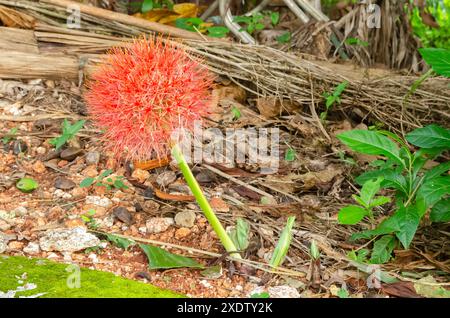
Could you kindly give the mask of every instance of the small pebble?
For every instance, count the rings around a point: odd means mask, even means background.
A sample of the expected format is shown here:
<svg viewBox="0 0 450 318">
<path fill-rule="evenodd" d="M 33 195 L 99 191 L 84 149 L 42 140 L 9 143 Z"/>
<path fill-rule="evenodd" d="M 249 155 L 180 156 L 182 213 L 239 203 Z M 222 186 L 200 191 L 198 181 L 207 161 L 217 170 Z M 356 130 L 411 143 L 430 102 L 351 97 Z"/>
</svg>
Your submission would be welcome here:
<svg viewBox="0 0 450 318">
<path fill-rule="evenodd" d="M 174 219 L 172 218 L 167 218 L 156 217 L 148 219 L 146 223 L 147 233 L 158 233 L 163 232 L 169 228 L 170 226 L 174 224 Z"/>
<path fill-rule="evenodd" d="M 87 196 L 86 199 L 86 204 L 91 204 L 99 206 L 106 208 L 110 207 L 112 205 L 112 201 L 108 198 L 104 197 L 103 198 L 98 196 Z"/>
<path fill-rule="evenodd" d="M 55 188 L 63 190 L 68 190 L 73 189 L 76 185 L 73 181 L 64 177 L 57 177 L 55 180 Z"/>
<path fill-rule="evenodd" d="M 60 158 L 69 161 L 73 161 L 74 159 L 82 154 L 83 150 L 79 148 L 71 147 L 69 147 L 65 149 L 60 153 Z"/>
<path fill-rule="evenodd" d="M 182 211 L 184 212 L 180 212 L 175 215 L 175 222 L 178 226 L 186 228 L 190 228 L 193 227 L 195 222 L 196 216 L 195 212 L 189 211 Z"/>
<path fill-rule="evenodd" d="M 172 183 L 176 180 L 176 175 L 173 171 L 169 170 L 170 171 L 166 171 L 158 175 L 158 176 L 156 180 L 157 184 L 161 187 L 165 187 Z"/>
<path fill-rule="evenodd" d="M 11 212 L 16 216 L 21 217 L 27 215 L 28 212 L 26 208 L 22 206 L 20 206 L 16 208 Z"/>
<path fill-rule="evenodd" d="M 124 207 L 120 206 L 113 208 L 112 214 L 119 220 L 124 223 L 129 224 L 133 223 L 133 218 L 129 211 Z"/>
<path fill-rule="evenodd" d="M 32 242 L 31 242 L 26 246 L 25 246 L 23 250 L 26 254 L 35 255 L 39 253 L 40 252 L 40 248 L 38 243 Z"/>
<path fill-rule="evenodd" d="M 96 165 L 99 163 L 100 159 L 100 153 L 97 151 L 91 151 L 86 154 L 85 161 L 87 165 Z"/>
</svg>

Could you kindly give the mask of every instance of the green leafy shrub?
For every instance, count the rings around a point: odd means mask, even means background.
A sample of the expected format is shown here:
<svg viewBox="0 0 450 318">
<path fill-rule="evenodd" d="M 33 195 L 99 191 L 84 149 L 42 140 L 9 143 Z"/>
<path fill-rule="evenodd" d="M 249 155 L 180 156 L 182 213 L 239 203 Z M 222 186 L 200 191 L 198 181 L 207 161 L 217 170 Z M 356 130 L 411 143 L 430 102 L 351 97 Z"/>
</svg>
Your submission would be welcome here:
<svg viewBox="0 0 450 318">
<path fill-rule="evenodd" d="M 429 212 L 430 220 L 434 222 L 450 222 L 450 206 L 449 202 L 450 186 L 450 161 L 443 162 L 428 170 L 424 168 L 427 162 L 436 158 L 445 151 L 450 149 L 450 130 L 436 125 L 430 125 L 415 130 L 406 135 L 407 142 L 419 148 L 416 152 L 411 152 L 406 142 L 396 135 L 387 131 L 352 130 L 338 135 L 339 140 L 356 152 L 371 155 L 384 156 L 385 160 L 377 161 L 377 169 L 366 172 L 356 178 L 356 182 L 362 186 L 361 195 L 353 197 L 359 205 L 345 207 L 339 213 L 339 221 L 343 224 L 356 224 L 365 217 L 373 218 L 372 208 L 389 202 L 387 197 L 374 197 L 382 189 L 394 189 L 395 213 L 384 220 L 374 228 L 352 235 L 352 240 L 365 239 L 370 239 L 377 236 L 382 236 L 375 241 L 370 261 L 374 263 L 383 263 L 389 261 L 392 252 L 399 242 L 406 250 L 410 246 L 422 218 Z"/>
</svg>

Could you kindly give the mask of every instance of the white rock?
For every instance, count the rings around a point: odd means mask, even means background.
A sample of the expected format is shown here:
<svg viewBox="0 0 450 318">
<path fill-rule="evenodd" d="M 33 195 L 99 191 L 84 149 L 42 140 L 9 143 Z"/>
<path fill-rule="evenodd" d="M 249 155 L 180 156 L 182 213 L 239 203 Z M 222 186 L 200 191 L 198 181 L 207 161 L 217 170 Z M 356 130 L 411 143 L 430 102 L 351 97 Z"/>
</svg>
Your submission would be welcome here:
<svg viewBox="0 0 450 318">
<path fill-rule="evenodd" d="M 281 286 L 268 287 L 268 292 L 271 298 L 300 298 L 300 294 L 297 289 L 287 285 L 279 285 Z"/>
<path fill-rule="evenodd" d="M 146 223 L 147 233 L 158 233 L 162 232 L 166 230 L 172 225 L 174 224 L 174 219 L 172 218 L 165 218 L 156 217 L 148 219 Z"/>
<path fill-rule="evenodd" d="M 31 242 L 25 247 L 24 247 L 23 251 L 28 254 L 33 255 L 39 254 L 40 250 L 39 244 L 35 243 L 36 242 Z"/>
<path fill-rule="evenodd" d="M 56 189 L 53 194 L 55 196 L 53 197 L 59 198 L 68 199 L 72 198 L 72 195 L 71 194 L 64 191 L 60 189 Z"/>
<path fill-rule="evenodd" d="M 138 230 L 140 233 L 145 234 L 147 233 L 147 228 L 145 227 L 139 227 Z"/>
<path fill-rule="evenodd" d="M 112 201 L 108 198 L 104 197 L 104 198 L 97 196 L 87 196 L 86 199 L 86 204 L 91 204 L 107 208 L 113 205 Z"/>
<path fill-rule="evenodd" d="M 6 220 L 14 218 L 16 216 L 12 213 L 10 213 L 4 210 L 0 210 L 0 219 L 2 219 Z"/>
<path fill-rule="evenodd" d="M 71 252 L 83 250 L 87 248 L 96 246 L 100 244 L 100 240 L 95 236 L 87 232 L 85 228 L 81 227 L 77 227 L 69 229 L 57 229 L 48 231 L 40 238 L 39 243 L 41 249 L 45 251 L 59 251 L 63 252 L 67 251 Z"/>
<path fill-rule="evenodd" d="M 92 262 L 93 263 L 95 264 L 99 262 L 97 255 L 95 253 L 91 253 L 88 257 Z"/>
<path fill-rule="evenodd" d="M 7 247 L 7 242 L 5 238 L 4 240 L 4 238 L 0 233 L 0 253 L 4 253 L 5 252 Z"/>
<path fill-rule="evenodd" d="M 23 216 L 27 215 L 28 211 L 25 207 L 21 206 L 18 207 L 11 211 L 11 213 L 15 215 L 16 216 Z"/>
<path fill-rule="evenodd" d="M 175 222 L 178 226 L 183 227 L 189 228 L 193 227 L 196 219 L 196 215 L 195 212 L 191 211 L 182 211 L 184 212 L 180 212 L 175 215 Z"/>
</svg>

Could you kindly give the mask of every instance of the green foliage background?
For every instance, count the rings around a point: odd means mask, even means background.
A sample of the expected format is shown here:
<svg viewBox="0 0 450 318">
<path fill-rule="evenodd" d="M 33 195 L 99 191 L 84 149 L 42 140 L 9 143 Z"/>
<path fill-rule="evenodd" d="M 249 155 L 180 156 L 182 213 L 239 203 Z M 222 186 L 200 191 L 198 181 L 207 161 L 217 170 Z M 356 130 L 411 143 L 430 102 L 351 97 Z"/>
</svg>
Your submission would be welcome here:
<svg viewBox="0 0 450 318">
<path fill-rule="evenodd" d="M 415 33 L 421 40 L 424 47 L 432 47 L 450 49 L 450 0 L 427 0 L 428 5 L 427 9 L 429 13 L 433 15 L 440 26 L 439 29 L 429 27 L 423 23 L 418 8 L 413 9 L 411 21 Z"/>
</svg>

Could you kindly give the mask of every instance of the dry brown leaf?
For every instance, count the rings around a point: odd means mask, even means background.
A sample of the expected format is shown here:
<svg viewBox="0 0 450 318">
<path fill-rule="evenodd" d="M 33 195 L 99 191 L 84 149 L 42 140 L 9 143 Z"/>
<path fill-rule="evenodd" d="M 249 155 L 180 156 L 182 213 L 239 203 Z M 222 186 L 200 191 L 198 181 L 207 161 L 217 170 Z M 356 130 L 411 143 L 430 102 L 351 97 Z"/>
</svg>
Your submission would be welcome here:
<svg viewBox="0 0 450 318">
<path fill-rule="evenodd" d="M 223 199 L 216 197 L 214 197 L 210 199 L 210 204 L 213 209 L 218 212 L 229 212 L 230 210 L 230 209 L 226 202 L 222 200 Z"/>
<path fill-rule="evenodd" d="M 288 100 L 281 100 L 275 96 L 270 96 L 268 97 L 261 97 L 256 99 L 256 105 L 261 115 L 267 118 L 272 118 L 280 115 L 283 113 L 291 113 L 295 111 L 299 110 L 299 105 L 292 102 Z"/>
<path fill-rule="evenodd" d="M 172 194 L 164 192 L 156 188 L 152 189 L 154 190 L 155 194 L 159 199 L 171 201 L 184 201 L 182 202 L 191 201 L 195 201 L 195 197 L 191 195 L 184 195 Z"/>
<path fill-rule="evenodd" d="M 156 168 L 163 167 L 168 165 L 170 161 L 169 158 L 163 158 L 161 159 L 155 159 L 147 161 L 139 161 L 141 162 L 135 161 L 133 164 L 135 169 L 147 170 L 151 170 Z"/>
<path fill-rule="evenodd" d="M 403 282 L 398 282 L 390 284 L 382 284 L 382 291 L 387 294 L 392 296 L 404 298 L 421 298 L 421 296 L 417 294 L 417 293 L 412 282 L 407 282 L 401 281 Z"/>
<path fill-rule="evenodd" d="M 308 190 L 312 188 L 319 188 L 330 185 L 330 184 L 335 177 L 342 174 L 343 170 L 339 167 L 331 165 L 324 170 L 317 172 L 309 172 L 305 174 L 298 176 L 298 179 L 304 183 L 302 190 Z"/>
<path fill-rule="evenodd" d="M 227 99 L 231 99 L 241 103 L 244 103 L 246 99 L 246 92 L 242 87 L 232 84 L 231 85 L 225 86 L 219 86 L 212 91 L 212 94 L 213 98 L 217 98 L 219 101 L 226 98 Z"/>
</svg>

